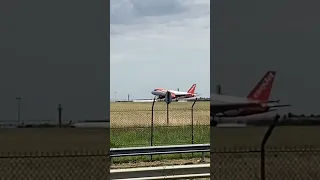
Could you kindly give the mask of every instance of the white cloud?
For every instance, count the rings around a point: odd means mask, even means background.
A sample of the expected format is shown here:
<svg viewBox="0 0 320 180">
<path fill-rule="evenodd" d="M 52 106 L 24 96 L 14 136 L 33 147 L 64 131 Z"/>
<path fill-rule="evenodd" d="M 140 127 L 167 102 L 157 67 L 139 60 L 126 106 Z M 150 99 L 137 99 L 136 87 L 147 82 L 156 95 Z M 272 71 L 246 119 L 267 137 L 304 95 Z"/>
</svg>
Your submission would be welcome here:
<svg viewBox="0 0 320 180">
<path fill-rule="evenodd" d="M 209 97 L 210 91 L 210 13 L 209 0 L 111 0 L 111 97 L 117 91 L 117 98 L 126 98 L 127 94 L 130 93 L 132 98 L 145 98 L 152 97 L 151 90 L 157 87 L 162 87 L 171 89 L 180 87 L 180 90 L 187 90 L 192 83 L 197 83 L 197 92 Z"/>
</svg>

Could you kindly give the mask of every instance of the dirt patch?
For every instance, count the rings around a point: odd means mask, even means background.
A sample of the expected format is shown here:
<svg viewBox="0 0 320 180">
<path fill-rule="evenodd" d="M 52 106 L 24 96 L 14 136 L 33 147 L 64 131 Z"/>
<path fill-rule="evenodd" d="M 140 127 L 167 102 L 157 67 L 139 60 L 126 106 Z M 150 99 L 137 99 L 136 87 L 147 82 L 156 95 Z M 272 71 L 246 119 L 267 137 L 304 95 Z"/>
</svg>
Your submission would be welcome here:
<svg viewBox="0 0 320 180">
<path fill-rule="evenodd" d="M 111 165 L 111 169 L 122 169 L 127 168 L 144 167 L 152 167 L 163 166 L 178 165 L 182 165 L 199 164 L 210 163 L 210 158 L 205 158 L 203 162 L 201 162 L 199 158 L 194 158 L 190 159 L 182 159 L 170 160 L 166 160 L 147 162 L 143 162 L 129 163 L 113 164 Z"/>
</svg>

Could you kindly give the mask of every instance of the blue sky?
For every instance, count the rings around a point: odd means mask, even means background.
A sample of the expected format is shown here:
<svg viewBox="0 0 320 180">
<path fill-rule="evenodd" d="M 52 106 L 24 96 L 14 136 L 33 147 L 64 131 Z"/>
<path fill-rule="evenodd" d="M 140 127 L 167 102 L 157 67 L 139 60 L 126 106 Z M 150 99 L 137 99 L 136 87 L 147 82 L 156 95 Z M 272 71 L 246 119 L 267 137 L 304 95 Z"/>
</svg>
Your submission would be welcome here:
<svg viewBox="0 0 320 180">
<path fill-rule="evenodd" d="M 151 91 L 158 87 L 166 88 L 175 90 L 178 88 L 182 91 L 187 91 L 193 83 L 197 84 L 196 92 L 201 94 L 202 97 L 210 97 L 210 13 L 209 0 L 111 0 L 110 53 L 110 63 L 111 67 L 110 72 L 110 93 L 111 101 L 115 96 L 116 91 L 116 99 L 126 99 L 129 93 L 131 98 L 153 98 Z"/>
</svg>

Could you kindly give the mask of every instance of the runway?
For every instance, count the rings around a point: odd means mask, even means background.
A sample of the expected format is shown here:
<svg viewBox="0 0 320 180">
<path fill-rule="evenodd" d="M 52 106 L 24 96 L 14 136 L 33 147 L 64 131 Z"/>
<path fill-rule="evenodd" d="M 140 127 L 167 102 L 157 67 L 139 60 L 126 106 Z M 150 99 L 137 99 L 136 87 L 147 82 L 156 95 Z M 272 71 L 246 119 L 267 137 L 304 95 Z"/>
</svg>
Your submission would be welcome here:
<svg viewBox="0 0 320 180">
<path fill-rule="evenodd" d="M 86 122 L 78 122 L 71 125 L 71 127 L 78 128 L 110 128 L 110 121 L 101 121 L 97 122 L 93 121 L 90 121 Z"/>
</svg>

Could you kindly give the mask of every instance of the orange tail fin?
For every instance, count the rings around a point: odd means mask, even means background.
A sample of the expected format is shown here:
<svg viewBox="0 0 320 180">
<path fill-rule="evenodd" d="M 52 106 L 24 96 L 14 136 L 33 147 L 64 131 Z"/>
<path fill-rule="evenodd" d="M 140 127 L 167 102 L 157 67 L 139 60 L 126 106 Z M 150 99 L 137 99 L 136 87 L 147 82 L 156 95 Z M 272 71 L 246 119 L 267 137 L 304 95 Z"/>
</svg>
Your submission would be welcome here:
<svg viewBox="0 0 320 180">
<path fill-rule="evenodd" d="M 193 84 L 189 90 L 186 92 L 193 94 L 195 93 L 196 85 L 197 84 Z"/>
<path fill-rule="evenodd" d="M 274 80 L 276 75 L 276 71 L 268 71 L 264 76 L 256 85 L 252 90 L 247 97 L 248 99 L 255 100 L 264 101 L 268 101 L 270 96 Z"/>
</svg>

